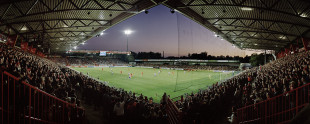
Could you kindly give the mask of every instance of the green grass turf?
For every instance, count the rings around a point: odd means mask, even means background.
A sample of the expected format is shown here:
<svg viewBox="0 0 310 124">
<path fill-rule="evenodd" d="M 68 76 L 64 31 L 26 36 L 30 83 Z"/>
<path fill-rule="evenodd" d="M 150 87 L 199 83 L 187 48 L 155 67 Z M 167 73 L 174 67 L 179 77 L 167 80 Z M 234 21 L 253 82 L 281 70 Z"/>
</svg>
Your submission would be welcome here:
<svg viewBox="0 0 310 124">
<path fill-rule="evenodd" d="M 201 89 L 205 89 L 215 83 L 223 79 L 233 76 L 230 72 L 216 72 L 205 70 L 189 71 L 177 70 L 155 69 L 134 67 L 111 67 L 113 68 L 105 67 L 95 68 L 71 68 L 80 72 L 86 75 L 88 71 L 90 76 L 96 79 L 103 81 L 107 81 L 109 86 L 113 86 L 118 88 L 122 88 L 127 91 L 131 91 L 139 94 L 141 93 L 146 96 L 154 98 L 154 102 L 159 102 L 164 92 L 166 92 L 172 98 L 182 95 L 185 93 L 197 92 Z M 133 78 L 129 79 L 128 73 L 133 73 Z"/>
</svg>

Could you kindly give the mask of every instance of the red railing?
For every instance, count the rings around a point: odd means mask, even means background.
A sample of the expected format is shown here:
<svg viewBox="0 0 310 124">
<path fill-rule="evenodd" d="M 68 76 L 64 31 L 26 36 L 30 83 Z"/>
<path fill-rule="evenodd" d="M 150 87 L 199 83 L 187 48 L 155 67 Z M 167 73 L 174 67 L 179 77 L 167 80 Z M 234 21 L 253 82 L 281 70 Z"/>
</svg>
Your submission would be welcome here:
<svg viewBox="0 0 310 124">
<path fill-rule="evenodd" d="M 5 71 L 0 70 L 1 81 L 0 88 L 0 119 L 1 117 L 0 123 L 5 124 L 25 123 L 29 124 L 34 123 L 50 123 L 54 124 L 59 123 L 84 123 L 84 109 L 78 107 L 74 105 L 57 98 L 29 84 L 19 80 L 19 79 L 9 73 Z"/>
<path fill-rule="evenodd" d="M 309 103 L 309 90 L 310 84 L 307 84 L 290 91 L 274 97 L 258 103 L 252 105 L 246 106 L 237 110 L 237 114 L 238 122 L 242 124 L 250 123 L 251 124 L 256 124 L 254 123 L 261 124 L 261 123 L 268 124 L 282 124 L 289 123 L 291 119 L 293 119 L 300 110 Z"/>
<path fill-rule="evenodd" d="M 168 120 L 169 124 L 182 124 L 182 111 L 180 111 L 177 107 L 172 101 L 169 97 L 168 99 L 166 109 L 167 114 L 168 116 Z"/>
</svg>

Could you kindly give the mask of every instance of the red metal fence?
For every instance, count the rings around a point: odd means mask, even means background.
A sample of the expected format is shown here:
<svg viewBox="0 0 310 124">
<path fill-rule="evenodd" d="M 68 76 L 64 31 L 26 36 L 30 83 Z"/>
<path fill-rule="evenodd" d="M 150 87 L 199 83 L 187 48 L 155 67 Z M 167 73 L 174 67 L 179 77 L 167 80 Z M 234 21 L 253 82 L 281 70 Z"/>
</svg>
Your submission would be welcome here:
<svg viewBox="0 0 310 124">
<path fill-rule="evenodd" d="M 166 112 L 167 110 L 168 120 L 169 124 L 182 124 L 182 110 L 181 112 L 169 97 L 168 99 L 166 109 L 167 109 Z"/>
<path fill-rule="evenodd" d="M 25 123 L 28 124 L 35 123 L 33 124 L 40 123 L 83 123 L 84 115 L 84 110 L 74 105 L 57 98 L 45 92 L 40 90 L 33 86 L 20 80 L 14 76 L 7 72 L 0 70 L 0 81 L 1 79 L 0 88 L 0 119 L 1 117 L 0 123 L 5 124 Z"/>
<path fill-rule="evenodd" d="M 242 124 L 250 123 L 251 124 L 277 124 L 275 123 L 282 124 L 289 123 L 291 119 L 293 119 L 299 111 L 309 103 L 309 90 L 310 84 L 307 84 L 290 91 L 274 97 L 258 103 L 252 105 L 246 106 L 237 110 L 237 114 L 238 122 Z"/>
</svg>

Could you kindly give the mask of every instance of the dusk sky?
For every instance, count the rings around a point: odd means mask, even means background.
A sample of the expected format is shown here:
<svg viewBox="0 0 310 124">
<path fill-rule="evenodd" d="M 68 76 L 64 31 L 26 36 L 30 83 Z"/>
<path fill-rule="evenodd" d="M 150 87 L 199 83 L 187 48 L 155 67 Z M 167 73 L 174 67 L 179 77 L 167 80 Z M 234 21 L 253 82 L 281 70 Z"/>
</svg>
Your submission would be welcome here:
<svg viewBox="0 0 310 124">
<path fill-rule="evenodd" d="M 233 47 L 231 43 L 214 36 L 215 34 L 197 23 L 178 13 L 170 14 L 170 9 L 162 5 L 159 5 L 149 10 L 149 14 L 142 12 L 116 25 L 105 31 L 103 36 L 98 37 L 94 37 L 88 41 L 83 45 L 78 46 L 78 50 L 111 50 L 126 51 L 126 35 L 124 34 L 124 30 L 129 29 L 134 32 L 128 36 L 129 46 L 129 51 L 140 52 L 147 52 L 151 51 L 156 52 L 160 52 L 165 51 L 165 57 L 170 56 L 181 56 L 186 55 L 189 53 L 198 53 L 206 51 L 209 55 L 213 55 L 217 56 L 221 55 L 240 56 L 251 55 L 254 51 L 247 51 L 238 49 Z"/>
</svg>

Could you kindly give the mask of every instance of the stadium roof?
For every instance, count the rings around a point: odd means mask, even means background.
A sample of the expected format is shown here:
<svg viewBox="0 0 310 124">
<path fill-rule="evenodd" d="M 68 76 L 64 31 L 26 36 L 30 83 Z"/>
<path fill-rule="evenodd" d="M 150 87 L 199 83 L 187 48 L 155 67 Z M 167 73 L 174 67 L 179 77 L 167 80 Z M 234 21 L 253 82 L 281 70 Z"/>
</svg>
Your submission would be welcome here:
<svg viewBox="0 0 310 124">
<path fill-rule="evenodd" d="M 67 51 L 69 47 L 76 46 L 99 34 L 103 31 L 124 20 L 132 16 L 157 5 L 162 4 L 181 13 L 222 37 L 240 48 L 251 49 L 257 49 L 278 50 L 294 42 L 301 37 L 310 37 L 310 2 L 307 0 L 2 0 L 0 3 L 0 32 L 4 34 L 17 34 L 31 42 L 34 38 L 41 39 L 39 44 L 43 47 L 50 47 L 52 51 L 57 51 L 62 52 Z"/>
</svg>

